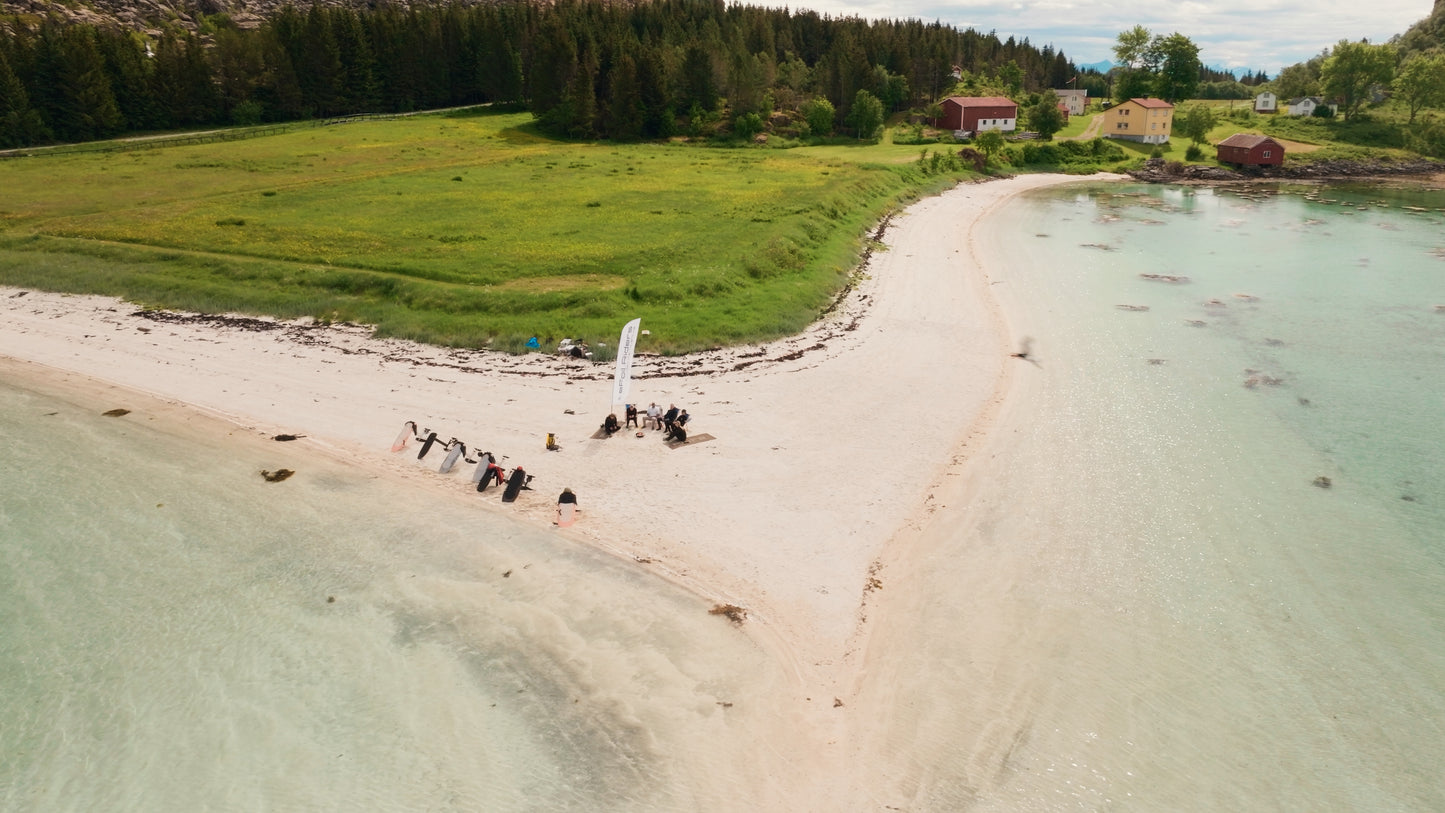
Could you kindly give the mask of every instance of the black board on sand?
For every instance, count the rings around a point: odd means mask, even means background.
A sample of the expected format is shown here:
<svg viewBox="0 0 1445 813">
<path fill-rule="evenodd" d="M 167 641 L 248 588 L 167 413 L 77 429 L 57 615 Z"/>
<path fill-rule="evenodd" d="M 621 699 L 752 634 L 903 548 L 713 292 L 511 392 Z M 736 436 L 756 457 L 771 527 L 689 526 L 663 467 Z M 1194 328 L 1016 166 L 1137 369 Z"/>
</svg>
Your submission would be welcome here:
<svg viewBox="0 0 1445 813">
<path fill-rule="evenodd" d="M 502 502 L 511 502 L 515 501 L 525 482 L 527 476 L 521 467 L 516 467 L 513 471 L 507 483 L 507 485 L 502 497 Z"/>
</svg>

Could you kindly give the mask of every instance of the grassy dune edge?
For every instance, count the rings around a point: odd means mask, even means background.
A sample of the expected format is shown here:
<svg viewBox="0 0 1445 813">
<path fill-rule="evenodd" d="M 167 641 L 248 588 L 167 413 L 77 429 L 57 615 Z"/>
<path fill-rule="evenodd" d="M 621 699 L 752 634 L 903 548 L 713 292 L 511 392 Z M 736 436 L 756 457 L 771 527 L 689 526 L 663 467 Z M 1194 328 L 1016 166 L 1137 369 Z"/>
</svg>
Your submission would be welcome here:
<svg viewBox="0 0 1445 813">
<path fill-rule="evenodd" d="M 607 341 L 627 319 L 641 317 L 649 331 L 638 351 L 675 354 L 712 346 L 744 344 L 796 333 L 812 322 L 847 283 L 875 223 L 906 202 L 950 186 L 966 173 L 920 157 L 920 149 L 886 144 L 780 149 L 560 142 L 536 134 L 526 113 L 429 117 L 301 130 L 245 141 L 123 152 L 47 156 L 0 163 L 0 283 L 48 290 L 118 296 L 146 307 L 372 324 L 377 334 L 451 346 L 522 351 L 532 335 L 546 348 L 565 336 Z"/>
</svg>

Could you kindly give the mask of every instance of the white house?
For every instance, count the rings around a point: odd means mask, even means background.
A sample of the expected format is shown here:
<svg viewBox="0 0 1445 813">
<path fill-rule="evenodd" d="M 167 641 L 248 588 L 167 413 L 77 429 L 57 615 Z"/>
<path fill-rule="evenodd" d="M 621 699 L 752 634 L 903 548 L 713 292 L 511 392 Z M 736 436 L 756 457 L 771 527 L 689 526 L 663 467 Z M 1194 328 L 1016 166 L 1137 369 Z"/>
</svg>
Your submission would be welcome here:
<svg viewBox="0 0 1445 813">
<path fill-rule="evenodd" d="M 1316 108 L 1323 104 L 1323 100 L 1318 97 L 1309 96 L 1292 99 L 1287 102 L 1287 114 L 1294 116 L 1312 116 Z"/>
<path fill-rule="evenodd" d="M 1273 114 L 1278 112 L 1278 97 L 1273 92 L 1265 91 L 1260 93 L 1255 97 L 1254 104 L 1254 111 L 1257 113 L 1266 113 Z"/>
<path fill-rule="evenodd" d="M 1088 107 L 1088 89 L 1055 89 L 1054 92 L 1061 102 L 1065 104 L 1068 114 L 1072 116 L 1083 115 Z"/>
</svg>

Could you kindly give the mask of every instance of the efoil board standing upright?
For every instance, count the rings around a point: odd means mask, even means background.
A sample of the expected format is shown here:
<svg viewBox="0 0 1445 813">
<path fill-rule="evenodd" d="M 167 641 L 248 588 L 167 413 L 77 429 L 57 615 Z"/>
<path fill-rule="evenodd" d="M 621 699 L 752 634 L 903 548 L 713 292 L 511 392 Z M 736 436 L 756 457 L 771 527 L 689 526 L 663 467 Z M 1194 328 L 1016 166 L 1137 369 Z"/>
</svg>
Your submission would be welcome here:
<svg viewBox="0 0 1445 813">
<path fill-rule="evenodd" d="M 525 482 L 526 478 L 525 472 L 519 467 L 513 469 L 513 471 L 507 483 L 507 485 L 502 497 L 502 502 L 511 502 L 515 501 Z"/>
</svg>

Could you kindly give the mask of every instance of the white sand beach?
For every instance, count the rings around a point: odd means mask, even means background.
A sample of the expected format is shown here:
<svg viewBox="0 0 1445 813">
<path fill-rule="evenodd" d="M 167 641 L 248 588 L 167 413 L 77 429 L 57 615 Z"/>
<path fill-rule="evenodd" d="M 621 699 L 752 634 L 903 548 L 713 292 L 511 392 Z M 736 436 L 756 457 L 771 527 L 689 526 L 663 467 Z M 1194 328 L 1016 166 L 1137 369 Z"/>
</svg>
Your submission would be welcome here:
<svg viewBox="0 0 1445 813">
<path fill-rule="evenodd" d="M 127 407 L 127 389 L 225 418 L 240 430 L 264 437 L 285 433 L 305 436 L 296 442 L 387 477 L 402 477 L 476 506 L 550 528 L 557 493 L 569 486 L 580 496 L 580 521 L 555 533 L 603 549 L 717 602 L 735 604 L 748 612 L 742 627 L 787 666 L 809 711 L 778 726 L 820 770 L 798 769 L 821 783 L 845 761 L 824 748 L 858 726 L 835 708 L 866 717 L 868 703 L 887 702 L 857 690 L 868 667 L 869 612 L 888 612 L 890 580 L 922 531 L 939 517 L 964 510 L 966 487 L 957 474 L 1000 416 L 1010 385 L 1031 368 L 1009 357 L 1015 342 L 988 289 L 991 258 L 978 255 L 972 234 L 983 216 L 1023 190 L 1081 180 L 1063 175 L 1033 175 L 964 186 L 917 203 L 891 220 L 861 282 L 830 315 L 801 335 L 764 346 L 735 348 L 680 358 L 637 357 L 631 398 L 645 410 L 650 402 L 689 409 L 692 432 L 713 438 L 671 449 L 656 431 L 592 438 L 607 412 L 613 367 L 546 354 L 518 357 L 371 339 L 366 328 L 146 313 L 116 299 L 0 288 L 0 353 L 18 373 L 103 387 L 115 407 Z M 388 449 L 406 420 L 467 444 L 469 452 L 492 451 L 504 467 L 522 465 L 536 480 L 514 505 L 478 497 L 466 481 L 471 465 L 438 475 L 439 451 L 418 462 L 415 441 L 399 454 Z M 798 797 L 819 800 L 829 793 L 798 787 Z M 546 434 L 555 433 L 560 451 L 544 450 Z"/>
</svg>

